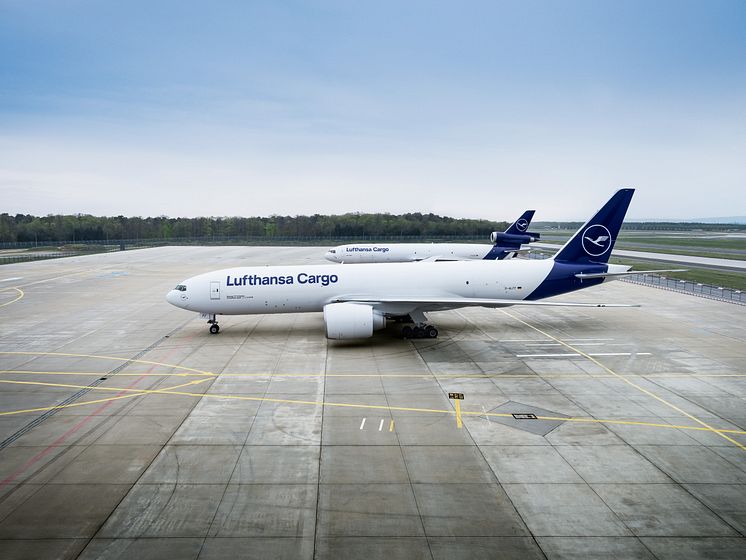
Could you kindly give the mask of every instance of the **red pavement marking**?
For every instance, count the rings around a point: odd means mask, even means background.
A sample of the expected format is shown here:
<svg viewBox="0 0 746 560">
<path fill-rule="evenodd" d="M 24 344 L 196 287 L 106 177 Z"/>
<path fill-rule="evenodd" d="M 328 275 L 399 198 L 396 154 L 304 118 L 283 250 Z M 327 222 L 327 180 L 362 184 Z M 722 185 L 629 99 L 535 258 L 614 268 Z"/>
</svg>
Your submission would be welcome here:
<svg viewBox="0 0 746 560">
<path fill-rule="evenodd" d="M 32 466 L 47 455 L 54 449 L 58 447 L 72 435 L 78 431 L 93 418 L 112 404 L 113 400 L 104 403 L 74 426 L 69 429 L 46 448 L 31 458 L 13 473 L 0 482 L 0 490 L 26 471 Z M 157 366 L 153 364 L 144 375 L 139 377 L 125 388 L 130 389 L 144 378 Z M 172 348 L 170 352 L 164 356 L 163 360 L 165 360 L 178 348 Z M 115 396 L 121 396 L 128 393 L 128 391 L 121 391 Z"/>
</svg>

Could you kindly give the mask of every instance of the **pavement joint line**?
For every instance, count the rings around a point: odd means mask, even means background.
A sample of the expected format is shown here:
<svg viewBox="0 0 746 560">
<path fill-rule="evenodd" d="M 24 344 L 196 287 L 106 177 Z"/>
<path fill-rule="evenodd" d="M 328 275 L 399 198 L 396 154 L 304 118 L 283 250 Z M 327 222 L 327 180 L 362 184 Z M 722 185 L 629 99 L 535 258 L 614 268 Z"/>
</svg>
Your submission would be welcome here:
<svg viewBox="0 0 746 560">
<path fill-rule="evenodd" d="M 429 379 L 434 377 L 453 378 L 491 379 L 534 378 L 539 379 L 546 378 L 573 379 L 612 379 L 616 377 L 667 378 L 741 378 L 746 377 L 746 373 L 720 374 L 685 373 L 628 374 L 608 375 L 570 373 L 566 374 L 557 373 L 513 374 L 441 374 L 437 373 L 407 374 L 336 374 L 314 373 L 220 373 L 219 377 L 241 377 L 254 378 L 271 377 L 280 379 L 284 377 L 295 378 L 322 378 L 326 377 L 341 378 L 418 378 Z M 103 372 L 87 371 L 83 372 L 65 371 L 0 370 L 0 374 L 39 375 L 78 375 L 109 376 L 111 372 Z M 175 373 L 117 373 L 117 377 L 138 376 L 143 375 L 153 377 L 179 377 L 202 376 L 210 372 L 200 373 Z M 217 378 L 218 374 L 209 374 Z M 183 367 L 181 366 L 167 366 L 171 367 Z"/>
<path fill-rule="evenodd" d="M 154 390 L 98 387 L 94 390 L 119 391 L 133 392 L 129 395 L 107 398 L 95 401 L 75 403 L 59 407 L 66 408 L 150 394 L 165 394 L 203 398 L 213 398 L 231 400 L 241 400 L 327 407 L 348 408 L 356 408 L 370 410 L 379 410 L 456 415 L 456 410 L 388 406 L 384 405 L 372 405 L 353 403 L 343 403 L 286 399 L 240 395 L 200 393 L 173 390 L 210 380 L 212 378 L 204 378 L 173 387 Z M 729 433 L 739 435 L 746 435 L 745 430 L 719 429 L 708 427 L 679 425 L 628 420 L 602 419 L 577 417 L 536 416 L 538 420 L 563 421 L 581 423 L 593 423 L 627 425 L 698 431 L 710 431 L 718 433 Z M 501 413 L 461 410 L 461 416 L 514 418 L 512 413 Z M 18 414 L 28 412 L 23 410 L 0 412 L 0 416 Z M 6 383 L 45 384 L 41 382 L 26 382 L 0 381 Z M 55 406 L 28 410 L 32 412 L 51 409 Z"/>
<path fill-rule="evenodd" d="M 77 376 L 81 375 L 104 376 L 116 375 L 118 377 L 140 376 L 149 377 L 192 377 L 197 376 L 204 377 L 204 374 L 194 373 L 119 373 L 113 374 L 110 372 L 79 372 L 57 371 L 42 371 L 20 370 L 0 370 L 0 374 L 38 375 L 73 375 Z"/>
<path fill-rule="evenodd" d="M 143 363 L 151 365 L 151 370 L 157 365 L 179 368 L 178 366 L 139 359 L 155 348 L 177 331 L 183 327 L 183 324 L 162 337 L 133 356 L 126 358 L 85 354 L 60 353 L 56 352 L 40 352 L 0 351 L 0 355 L 18 355 L 45 356 L 85 357 L 114 360 L 122 363 L 104 375 L 84 386 L 80 386 L 78 391 L 63 400 L 52 407 L 46 407 L 42 410 L 35 410 L 42 413 L 8 436 L 0 442 L 0 450 L 5 448 L 67 406 L 76 402 L 87 393 L 97 388 L 110 376 L 114 376 L 133 363 Z M 215 375 L 202 372 L 206 375 L 205 379 L 213 379 Z M 169 354 L 174 352 L 173 347 Z M 192 369 L 183 367 L 180 369 Z"/>
<path fill-rule="evenodd" d="M 553 353 L 531 354 L 516 354 L 516 357 L 520 358 L 543 357 L 575 357 L 580 358 L 591 357 L 614 356 L 648 356 L 653 354 L 649 352 L 618 352 L 583 354 L 579 353 Z"/>
<path fill-rule="evenodd" d="M 158 390 L 133 389 L 123 388 L 112 388 L 96 387 L 95 390 L 126 392 L 129 394 L 86 401 L 82 401 L 63 405 L 55 405 L 48 407 L 42 407 L 22 410 L 10 411 L 1 411 L 0 416 L 5 416 L 25 413 L 40 412 L 52 410 L 58 410 L 83 406 L 143 396 L 155 392 L 170 391 L 201 383 L 210 379 L 208 378 L 201 379 Z M 41 384 L 43 383 L 23 382 L 18 382 L 25 384 Z M 79 386 L 59 385 L 66 387 L 87 387 L 85 386 Z M 9 382 L 0 380 L 0 384 Z"/>
<path fill-rule="evenodd" d="M 18 351 L 0 351 L 0 354 L 11 355 L 53 356 L 69 357 L 88 358 L 118 361 L 130 363 L 134 363 L 160 366 L 192 372 L 212 377 L 217 377 L 215 373 L 179 365 L 165 363 L 146 360 L 112 356 L 88 354 L 65 353 L 55 352 L 40 352 Z"/>
<path fill-rule="evenodd" d="M 618 374 L 610 368 L 586 353 L 544 331 L 513 314 L 504 310 L 500 310 L 506 315 L 553 340 L 559 342 L 567 348 L 584 356 L 595 364 L 622 381 L 682 414 L 704 427 L 704 429 L 715 433 L 746 452 L 746 446 L 737 441 L 703 421 L 672 403 L 628 379 Z"/>
<path fill-rule="evenodd" d="M 44 449 L 31 458 L 19 468 L 0 482 L 0 487 L 3 487 L 11 482 L 24 473 L 37 462 L 43 458 L 55 449 L 61 447 L 64 442 L 93 418 L 112 404 L 113 400 L 106 400 L 97 408 L 88 414 Z M 5 447 L 59 411 L 56 409 L 47 411 L 4 440 L 1 445 Z M 98 386 L 107 378 L 103 377 L 95 382 L 90 384 L 65 400 L 62 404 L 74 403 L 80 397 Z M 131 359 L 136 359 L 157 347 L 160 343 L 182 327 L 176 329 L 144 349 Z M 126 389 L 134 387 L 144 376 L 136 378 Z M 125 363 L 112 370 L 113 374 L 126 367 L 129 363 Z M 167 355 L 173 354 L 177 349 L 171 348 Z M 60 453 L 67 453 L 69 446 Z M 126 391 L 121 391 L 117 396 L 122 395 Z M 195 383 L 191 382 L 182 385 L 190 385 Z M 202 380 L 211 379 L 207 377 Z"/>
<path fill-rule="evenodd" d="M 102 269 L 94 270 L 86 270 L 64 274 L 52 277 L 34 281 L 18 285 L 21 287 L 26 287 L 56 280 L 62 278 L 66 278 L 71 276 L 75 276 L 90 273 L 99 273 L 106 268 Z"/>
<path fill-rule="evenodd" d="M 25 293 L 20 288 L 14 287 L 8 287 L 6 288 L 0 289 L 0 292 L 15 290 L 18 294 L 16 298 L 10 301 L 0 304 L 0 308 L 10 305 L 18 301 L 24 297 Z"/>
</svg>

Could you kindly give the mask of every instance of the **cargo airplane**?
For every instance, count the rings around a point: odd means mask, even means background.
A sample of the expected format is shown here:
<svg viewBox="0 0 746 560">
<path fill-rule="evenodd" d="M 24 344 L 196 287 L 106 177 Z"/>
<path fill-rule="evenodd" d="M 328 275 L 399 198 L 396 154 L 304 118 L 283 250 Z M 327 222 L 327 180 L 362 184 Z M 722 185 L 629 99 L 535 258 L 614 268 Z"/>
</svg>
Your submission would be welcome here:
<svg viewBox="0 0 746 560">
<path fill-rule="evenodd" d="M 438 337 L 438 328 L 428 323 L 424 313 L 473 306 L 497 308 L 515 305 L 594 307 L 630 307 L 630 305 L 547 301 L 542 299 L 597 285 L 632 273 L 627 266 L 607 263 L 633 194 L 634 189 L 621 189 L 549 259 L 472 260 L 441 262 L 399 263 L 241 267 L 213 271 L 184 280 L 167 294 L 167 301 L 178 307 L 203 314 L 213 334 L 219 333 L 217 315 L 322 312 L 328 339 L 358 339 L 371 337 L 374 331 L 385 327 L 387 320 L 407 322 L 401 333 L 406 337 Z"/>
<path fill-rule="evenodd" d="M 515 255 L 523 244 L 528 244 L 539 239 L 541 234 L 527 231 L 535 212 L 534 210 L 528 210 L 504 232 L 492 232 L 490 238 L 491 244 L 437 243 L 349 244 L 335 247 L 326 252 L 325 258 L 330 261 L 340 263 L 365 263 L 408 262 L 428 260 L 435 260 L 439 261 L 481 259 L 486 260 L 501 260 Z"/>
</svg>

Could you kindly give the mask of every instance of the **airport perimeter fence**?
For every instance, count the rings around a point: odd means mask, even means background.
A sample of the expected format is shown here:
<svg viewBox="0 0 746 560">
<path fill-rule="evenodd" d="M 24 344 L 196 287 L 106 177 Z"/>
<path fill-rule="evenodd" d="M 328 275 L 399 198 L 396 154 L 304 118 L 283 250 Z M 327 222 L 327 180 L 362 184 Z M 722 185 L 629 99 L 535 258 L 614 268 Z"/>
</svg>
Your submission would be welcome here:
<svg viewBox="0 0 746 560">
<path fill-rule="evenodd" d="M 230 245 L 235 246 L 334 246 L 350 243 L 457 242 L 480 242 L 487 243 L 487 235 L 452 235 L 430 236 L 408 235 L 377 236 L 371 235 L 347 236 L 214 236 L 207 236 L 142 239 L 137 238 L 116 240 L 111 239 L 99 240 L 75 240 L 60 242 L 41 241 L 15 242 L 0 242 L 0 265 L 56 258 L 70 257 L 115 251 L 119 251 L 166 246 Z"/>
<path fill-rule="evenodd" d="M 739 290 L 672 278 L 667 277 L 652 273 L 648 274 L 642 273 L 628 276 L 621 279 L 626 282 L 649 286 L 671 291 L 681 292 L 700 297 L 742 305 L 746 305 L 746 295 L 743 291 Z"/>
<path fill-rule="evenodd" d="M 739 305 L 746 305 L 746 293 L 740 290 L 662 276 L 658 274 L 642 272 L 620 278 L 621 281 L 692 295 L 699 297 L 732 303 Z M 546 259 L 552 255 L 532 251 L 525 255 L 527 258 L 540 259 Z"/>
<path fill-rule="evenodd" d="M 127 248 L 175 245 L 258 245 L 266 246 L 275 245 L 327 245 L 334 246 L 347 243 L 419 242 L 423 243 L 436 242 L 474 242 L 489 243 L 489 233 L 445 235 L 376 235 L 372 234 L 311 236 L 269 236 L 259 235 L 227 236 L 217 235 L 161 238 L 141 238 L 89 240 L 47 241 L 0 242 L 0 250 L 27 249 L 42 247 L 87 246 L 115 246 L 123 250 Z"/>
</svg>

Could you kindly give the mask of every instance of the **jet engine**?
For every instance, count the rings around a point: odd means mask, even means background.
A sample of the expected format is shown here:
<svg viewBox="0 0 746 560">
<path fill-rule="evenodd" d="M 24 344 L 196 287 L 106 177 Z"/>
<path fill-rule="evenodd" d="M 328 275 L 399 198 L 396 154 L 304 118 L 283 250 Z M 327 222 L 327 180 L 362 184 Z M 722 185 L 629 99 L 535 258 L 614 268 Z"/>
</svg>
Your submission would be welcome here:
<svg viewBox="0 0 746 560">
<path fill-rule="evenodd" d="M 367 338 L 372 336 L 373 331 L 384 328 L 386 324 L 385 316 L 379 312 L 374 310 L 371 305 L 354 303 L 334 303 L 324 306 L 323 312 L 327 338 L 341 340 Z"/>
<path fill-rule="evenodd" d="M 512 245 L 528 244 L 537 240 L 540 238 L 540 233 L 528 232 L 521 234 L 507 234 L 503 232 L 492 232 L 490 236 L 490 241 L 495 245 L 501 244 Z"/>
</svg>

